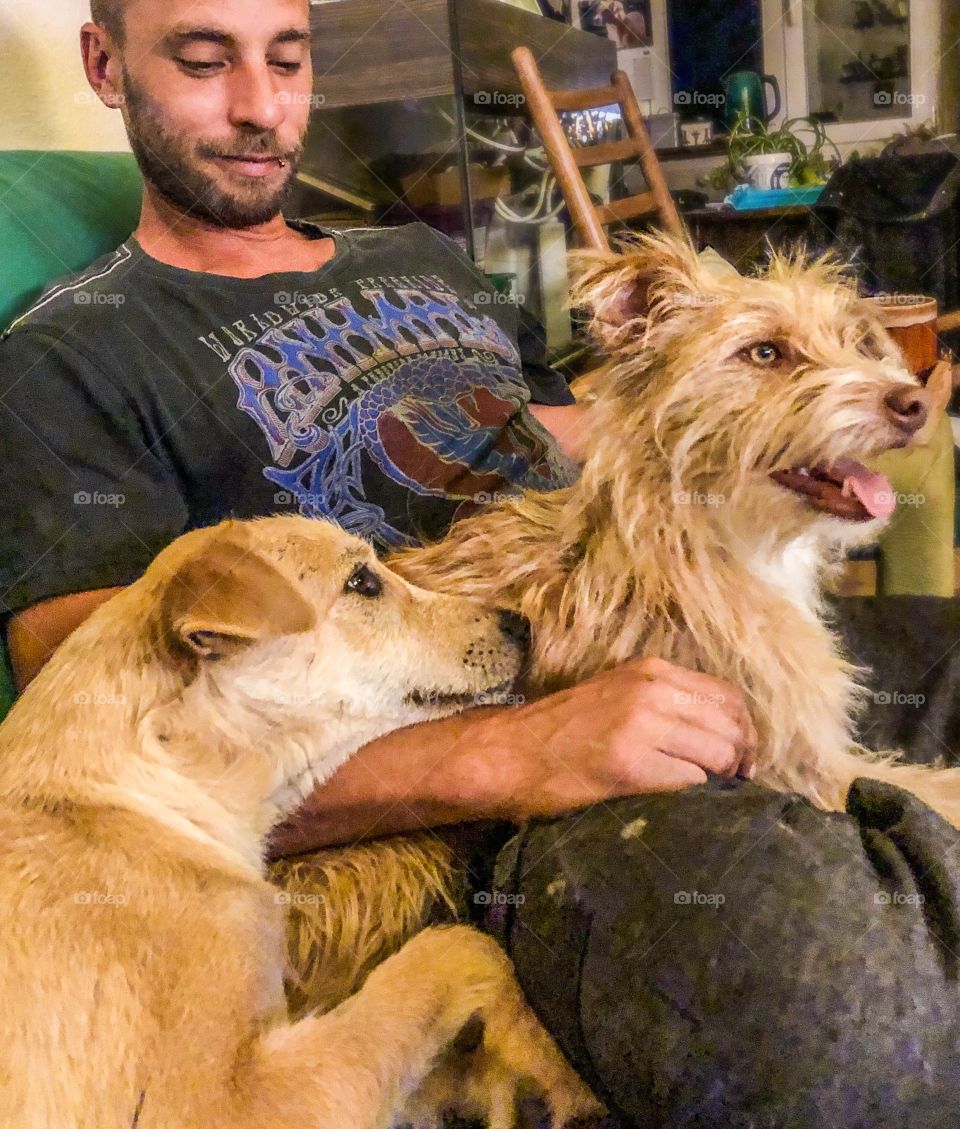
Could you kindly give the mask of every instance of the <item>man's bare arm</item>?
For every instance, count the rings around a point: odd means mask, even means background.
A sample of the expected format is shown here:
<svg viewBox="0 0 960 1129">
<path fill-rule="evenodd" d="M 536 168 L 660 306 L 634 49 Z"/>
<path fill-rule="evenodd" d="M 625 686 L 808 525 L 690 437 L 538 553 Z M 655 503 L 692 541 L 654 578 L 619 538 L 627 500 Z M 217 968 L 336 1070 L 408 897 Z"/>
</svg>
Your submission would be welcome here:
<svg viewBox="0 0 960 1129">
<path fill-rule="evenodd" d="M 543 427 L 552 434 L 562 452 L 575 461 L 583 462 L 586 456 L 583 435 L 583 423 L 585 408 L 579 404 L 556 406 L 529 404 L 529 410 Z"/>
<path fill-rule="evenodd" d="M 93 590 L 44 600 L 12 616 L 7 629 L 7 644 L 18 692 L 22 691 L 43 667 L 59 644 L 99 606 L 122 589 L 116 587 L 107 589 Z"/>
<path fill-rule="evenodd" d="M 523 819 L 564 813 L 603 799 L 632 794 L 680 789 L 704 781 L 707 774 L 751 774 L 756 735 L 739 692 L 714 678 L 653 658 L 627 662 L 582 684 L 517 707 L 483 709 L 394 732 L 359 751 L 274 834 L 271 850 L 274 854 L 295 853 L 387 834 L 480 818 Z M 7 637 L 19 687 L 25 686 L 60 642 L 98 606 L 121 589 L 90 591 L 42 602 L 13 617 Z"/>
<path fill-rule="evenodd" d="M 676 790 L 705 781 L 707 774 L 752 776 L 756 734 L 739 691 L 716 679 L 654 658 L 635 659 L 577 686 L 515 708 L 482 708 L 448 719 L 399 730 L 366 746 L 309 797 L 292 818 L 275 830 L 270 847 L 273 856 L 303 852 L 325 846 L 472 819 L 493 818 L 514 820 L 562 814 L 616 796 Z"/>
</svg>

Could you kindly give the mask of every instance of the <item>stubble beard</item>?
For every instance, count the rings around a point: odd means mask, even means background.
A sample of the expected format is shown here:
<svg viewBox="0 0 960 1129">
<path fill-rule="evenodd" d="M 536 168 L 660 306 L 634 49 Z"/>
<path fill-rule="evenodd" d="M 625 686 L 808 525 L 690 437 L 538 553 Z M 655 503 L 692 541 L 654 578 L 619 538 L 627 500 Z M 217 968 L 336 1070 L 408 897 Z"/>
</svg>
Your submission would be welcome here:
<svg viewBox="0 0 960 1129">
<path fill-rule="evenodd" d="M 131 147 L 145 181 L 171 206 L 184 214 L 217 227 L 240 229 L 262 225 L 277 216 L 290 194 L 303 154 L 302 138 L 294 151 L 284 146 L 274 131 L 241 131 L 229 142 L 188 141 L 180 137 L 167 126 L 159 109 L 124 66 L 123 73 L 127 131 Z M 239 153 L 256 156 L 271 155 L 286 163 L 285 175 L 281 184 L 266 184 L 260 178 L 250 177 L 248 186 L 225 187 L 201 167 L 201 159 Z"/>
</svg>

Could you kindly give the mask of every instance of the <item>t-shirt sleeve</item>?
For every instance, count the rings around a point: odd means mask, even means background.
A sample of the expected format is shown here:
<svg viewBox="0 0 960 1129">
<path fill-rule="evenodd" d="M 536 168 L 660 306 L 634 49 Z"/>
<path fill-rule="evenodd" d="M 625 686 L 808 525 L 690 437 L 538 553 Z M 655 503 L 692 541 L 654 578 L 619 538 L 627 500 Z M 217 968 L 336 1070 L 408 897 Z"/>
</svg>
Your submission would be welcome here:
<svg viewBox="0 0 960 1129">
<path fill-rule="evenodd" d="M 518 308 L 518 320 L 517 343 L 521 358 L 521 369 L 523 377 L 530 391 L 532 403 L 546 405 L 570 405 L 576 402 L 564 376 L 548 365 L 546 359 L 545 334 L 543 325 L 521 304 Z"/>
<path fill-rule="evenodd" d="M 49 597 L 125 584 L 137 579 L 159 550 L 185 530 L 189 513 L 174 475 L 164 466 L 148 428 L 125 395 L 90 358 L 52 332 L 25 327 L 0 342 L 0 453 L 4 481 L 0 493 L 0 614 L 14 612 Z"/>
</svg>

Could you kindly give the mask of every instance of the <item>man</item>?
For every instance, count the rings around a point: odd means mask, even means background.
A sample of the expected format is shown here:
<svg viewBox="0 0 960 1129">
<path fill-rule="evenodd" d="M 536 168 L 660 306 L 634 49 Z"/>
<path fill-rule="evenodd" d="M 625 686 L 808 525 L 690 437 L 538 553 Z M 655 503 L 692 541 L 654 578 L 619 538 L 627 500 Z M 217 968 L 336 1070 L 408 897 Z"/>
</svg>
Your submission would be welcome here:
<svg viewBox="0 0 960 1129">
<path fill-rule="evenodd" d="M 145 182 L 142 216 L 133 237 L 78 278 L 56 286 L 10 328 L 0 350 L 2 456 L 6 474 L 0 571 L 8 612 L 8 643 L 19 686 L 27 684 L 59 642 L 100 603 L 136 576 L 161 547 L 192 525 L 289 509 L 332 518 L 386 547 L 438 535 L 479 496 L 516 486 L 561 487 L 575 471 L 544 427 L 572 452 L 577 410 L 563 385 L 534 358 L 529 337 L 518 351 L 516 310 L 482 301 L 490 291 L 482 275 L 442 237 L 421 225 L 335 234 L 285 220 L 280 210 L 301 159 L 312 85 L 307 0 L 93 0 L 93 19 L 80 33 L 87 80 L 104 103 L 120 109 Z M 292 850 L 463 819 L 559 813 L 615 795 L 675 789 L 749 768 L 754 733 L 739 693 L 706 676 L 642 658 L 574 689 L 513 709 L 490 709 L 401 732 L 366 748 L 314 798 L 280 843 Z"/>
</svg>

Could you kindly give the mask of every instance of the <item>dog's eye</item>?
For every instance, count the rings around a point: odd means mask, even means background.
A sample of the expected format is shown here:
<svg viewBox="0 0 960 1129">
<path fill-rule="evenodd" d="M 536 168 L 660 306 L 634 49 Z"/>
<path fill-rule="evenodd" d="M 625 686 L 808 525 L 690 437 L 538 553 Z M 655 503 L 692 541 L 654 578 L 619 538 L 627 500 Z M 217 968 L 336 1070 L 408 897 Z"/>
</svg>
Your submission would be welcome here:
<svg viewBox="0 0 960 1129">
<path fill-rule="evenodd" d="M 376 598 L 382 593 L 382 583 L 379 577 L 366 565 L 359 565 L 348 579 L 345 585 L 345 591 L 369 598 Z"/>
<path fill-rule="evenodd" d="M 751 362 L 759 365 L 766 366 L 774 364 L 782 358 L 783 354 L 778 345 L 771 341 L 761 341 L 747 347 L 742 351 Z"/>
<path fill-rule="evenodd" d="M 869 333 L 860 341 L 860 349 L 864 354 L 872 359 L 883 360 L 886 354 L 879 338 L 874 333 Z"/>
</svg>

